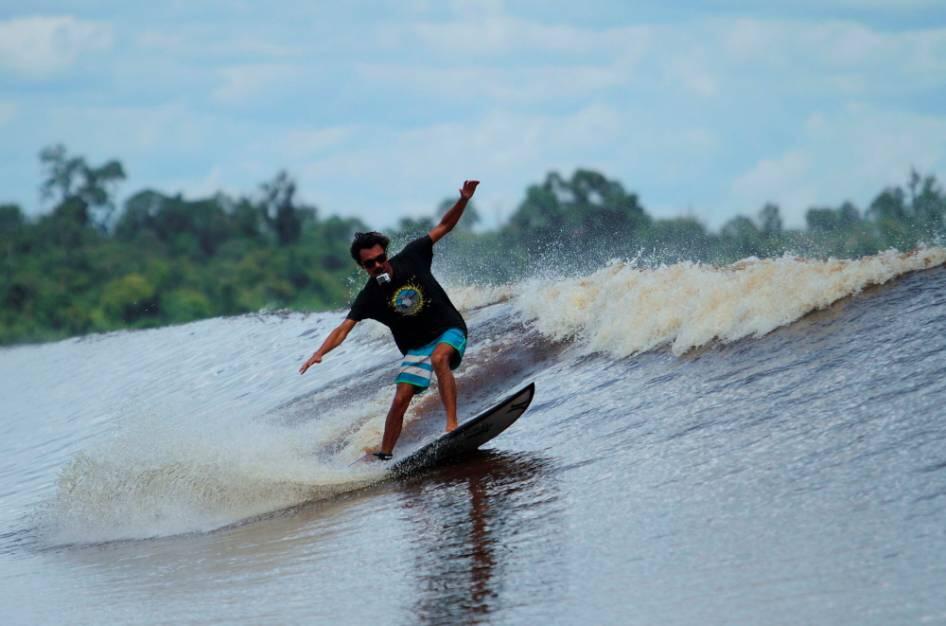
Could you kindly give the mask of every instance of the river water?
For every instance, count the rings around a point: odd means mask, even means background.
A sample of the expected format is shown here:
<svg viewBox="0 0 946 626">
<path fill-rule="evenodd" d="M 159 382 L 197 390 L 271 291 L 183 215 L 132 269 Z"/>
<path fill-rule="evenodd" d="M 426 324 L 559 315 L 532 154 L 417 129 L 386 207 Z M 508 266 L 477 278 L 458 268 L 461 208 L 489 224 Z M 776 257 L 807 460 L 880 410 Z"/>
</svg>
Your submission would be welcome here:
<svg viewBox="0 0 946 626">
<path fill-rule="evenodd" d="M 688 264 L 649 268 L 617 263 L 583 277 L 535 279 L 506 287 L 448 289 L 470 324 L 470 348 L 458 374 L 461 416 L 472 414 L 527 381 L 536 381 L 537 396 L 529 412 L 479 454 L 405 479 L 390 479 L 382 464 L 350 464 L 380 438 L 398 354 L 383 328 L 361 323 L 344 345 L 301 378 L 296 370 L 343 313 L 254 315 L 0 350 L 0 624 L 350 623 L 355 624 L 897 624 L 946 622 L 946 249 L 930 248 L 911 255 L 888 253 L 849 262 L 785 258 L 714 268 Z M 445 421 L 434 391 L 412 406 L 396 454 L 405 454 L 442 430 Z"/>
</svg>

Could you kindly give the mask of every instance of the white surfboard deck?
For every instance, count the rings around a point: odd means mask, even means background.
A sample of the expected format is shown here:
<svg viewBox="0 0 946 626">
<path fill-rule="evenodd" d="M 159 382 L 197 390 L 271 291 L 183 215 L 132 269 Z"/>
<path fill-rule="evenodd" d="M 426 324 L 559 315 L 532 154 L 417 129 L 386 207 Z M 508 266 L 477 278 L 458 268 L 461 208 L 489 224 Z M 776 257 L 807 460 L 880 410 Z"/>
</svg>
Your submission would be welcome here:
<svg viewBox="0 0 946 626">
<path fill-rule="evenodd" d="M 507 397 L 492 407 L 459 425 L 454 431 L 444 434 L 393 464 L 391 470 L 398 474 L 406 474 L 473 451 L 498 435 L 515 422 L 528 408 L 535 394 L 535 384 L 531 383 Z"/>
</svg>

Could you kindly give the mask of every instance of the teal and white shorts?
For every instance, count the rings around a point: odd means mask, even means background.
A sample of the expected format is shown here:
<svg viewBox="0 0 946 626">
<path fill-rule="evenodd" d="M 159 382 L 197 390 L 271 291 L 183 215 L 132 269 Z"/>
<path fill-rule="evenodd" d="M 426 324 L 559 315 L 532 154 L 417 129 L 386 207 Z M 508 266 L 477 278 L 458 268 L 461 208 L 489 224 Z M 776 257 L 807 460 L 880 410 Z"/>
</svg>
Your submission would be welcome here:
<svg viewBox="0 0 946 626">
<path fill-rule="evenodd" d="M 456 369 L 459 365 L 465 352 L 467 340 L 462 330 L 458 328 L 450 328 L 434 341 L 420 348 L 409 350 L 403 358 L 395 383 L 408 383 L 418 388 L 418 393 L 428 388 L 433 371 L 430 358 L 437 345 L 445 343 L 453 347 L 456 351 L 450 363 L 450 369 Z"/>
</svg>

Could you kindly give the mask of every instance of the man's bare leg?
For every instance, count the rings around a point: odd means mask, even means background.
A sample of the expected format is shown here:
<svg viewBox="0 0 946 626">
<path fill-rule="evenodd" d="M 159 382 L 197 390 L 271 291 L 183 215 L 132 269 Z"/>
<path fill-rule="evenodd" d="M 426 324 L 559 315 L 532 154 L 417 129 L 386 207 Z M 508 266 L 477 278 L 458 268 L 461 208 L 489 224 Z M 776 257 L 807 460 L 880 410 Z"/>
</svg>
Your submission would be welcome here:
<svg viewBox="0 0 946 626">
<path fill-rule="evenodd" d="M 450 432 L 457 428 L 457 397 L 456 382 L 450 367 L 450 360 L 456 350 L 447 343 L 439 343 L 431 356 L 431 363 L 438 380 L 438 389 L 447 415 L 446 431 Z"/>
<path fill-rule="evenodd" d="M 397 383 L 396 393 L 386 418 L 384 434 L 380 451 L 387 454 L 391 454 L 402 430 L 403 418 L 417 389 L 413 385 L 406 383 Z"/>
</svg>

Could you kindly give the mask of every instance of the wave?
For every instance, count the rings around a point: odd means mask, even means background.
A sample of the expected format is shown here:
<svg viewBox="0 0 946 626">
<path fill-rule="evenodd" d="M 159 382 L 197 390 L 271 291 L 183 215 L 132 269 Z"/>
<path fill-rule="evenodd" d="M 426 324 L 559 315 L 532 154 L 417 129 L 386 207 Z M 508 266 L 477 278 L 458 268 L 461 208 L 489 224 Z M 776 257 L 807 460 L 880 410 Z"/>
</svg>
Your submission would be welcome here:
<svg viewBox="0 0 946 626">
<path fill-rule="evenodd" d="M 630 263 L 615 263 L 588 276 L 554 281 L 546 279 L 529 281 L 517 290 L 516 306 L 544 336 L 554 340 L 579 342 L 588 352 L 599 352 L 622 358 L 668 345 L 676 356 L 715 341 L 729 342 L 751 336 L 759 337 L 873 285 L 879 285 L 905 273 L 946 264 L 946 249 L 937 247 L 906 253 L 891 251 L 855 260 L 812 260 L 789 256 L 772 259 L 747 259 L 723 268 L 686 262 L 650 269 Z"/>
<path fill-rule="evenodd" d="M 390 394 L 391 363 L 398 355 L 379 339 L 387 330 L 379 326 L 357 329 L 343 348 L 331 355 L 315 378 L 293 378 L 298 363 L 342 315 L 336 312 L 273 318 L 254 316 L 206 321 L 187 326 L 108 336 L 100 342 L 75 342 L 58 346 L 74 358 L 99 353 L 97 377 L 128 378 L 114 389 L 114 399 L 99 398 L 85 409 L 91 415 L 109 402 L 120 403 L 117 432 L 106 441 L 90 446 L 61 466 L 55 495 L 42 509 L 39 522 L 47 543 L 54 545 L 133 539 L 206 531 L 366 486 L 386 478 L 383 466 L 350 463 L 380 439 Z M 618 359 L 666 346 L 677 356 L 702 346 L 760 336 L 873 285 L 879 285 L 905 273 L 946 264 L 946 248 L 926 248 L 907 254 L 892 251 L 856 260 L 748 259 L 724 268 L 688 263 L 648 268 L 631 262 L 615 263 L 583 277 L 535 278 L 511 286 L 447 288 L 470 322 L 472 343 L 459 379 L 465 394 L 485 402 L 508 386 L 543 371 L 554 381 L 563 366 L 558 346 L 599 355 L 603 360 Z M 416 402 L 407 420 L 430 428 L 406 428 L 402 451 L 441 427 L 439 401 L 433 392 Z M 127 364 L 112 355 L 159 354 L 132 377 Z M 137 398 L 126 390 L 135 379 L 147 388 Z M 239 346 L 231 356 L 220 355 L 221 345 Z"/>
</svg>

